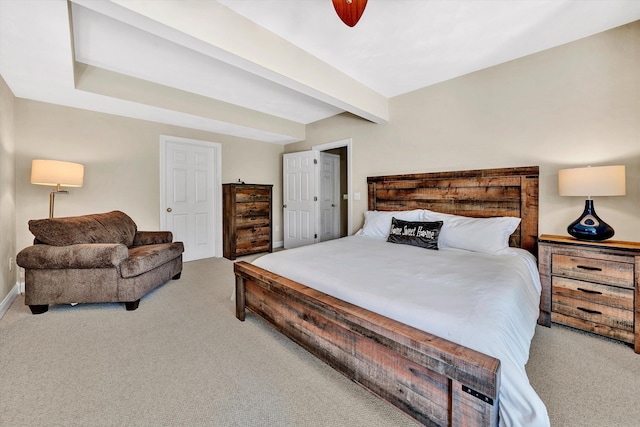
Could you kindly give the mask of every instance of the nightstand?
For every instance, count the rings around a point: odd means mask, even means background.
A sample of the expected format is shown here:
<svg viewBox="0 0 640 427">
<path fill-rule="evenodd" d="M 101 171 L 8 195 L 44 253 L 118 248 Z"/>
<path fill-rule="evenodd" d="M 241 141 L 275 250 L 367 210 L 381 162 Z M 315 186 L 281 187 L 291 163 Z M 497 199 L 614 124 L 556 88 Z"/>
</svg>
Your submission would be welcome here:
<svg viewBox="0 0 640 427">
<path fill-rule="evenodd" d="M 604 242 L 589 242 L 577 240 L 567 236 L 541 235 L 539 239 L 539 266 L 542 288 L 539 324 L 551 327 L 551 322 L 565 325 L 629 343 L 633 345 L 636 353 L 640 353 L 640 243 L 608 240 Z"/>
</svg>

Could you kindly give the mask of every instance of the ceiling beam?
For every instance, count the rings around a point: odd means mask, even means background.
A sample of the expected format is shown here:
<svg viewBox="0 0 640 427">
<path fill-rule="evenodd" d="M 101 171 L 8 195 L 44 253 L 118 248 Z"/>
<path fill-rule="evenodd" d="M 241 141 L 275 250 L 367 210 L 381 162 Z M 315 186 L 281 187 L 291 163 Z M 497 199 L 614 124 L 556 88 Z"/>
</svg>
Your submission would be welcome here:
<svg viewBox="0 0 640 427">
<path fill-rule="evenodd" d="M 242 128 L 259 130 L 262 139 L 272 142 L 289 143 L 304 140 L 305 136 L 305 125 L 278 117 L 189 92 L 177 89 L 96 67 L 76 62 L 74 68 L 76 89 L 93 93 L 178 112 L 193 116 L 227 123 L 229 127 L 236 127 L 236 135 Z"/>
<path fill-rule="evenodd" d="M 169 40 L 316 99 L 376 123 L 388 122 L 388 99 L 326 63 L 215 1 L 181 0 L 156 1 L 152 0 L 112 0 L 108 2 L 95 2 L 88 0 L 71 0 L 76 3 Z"/>
</svg>

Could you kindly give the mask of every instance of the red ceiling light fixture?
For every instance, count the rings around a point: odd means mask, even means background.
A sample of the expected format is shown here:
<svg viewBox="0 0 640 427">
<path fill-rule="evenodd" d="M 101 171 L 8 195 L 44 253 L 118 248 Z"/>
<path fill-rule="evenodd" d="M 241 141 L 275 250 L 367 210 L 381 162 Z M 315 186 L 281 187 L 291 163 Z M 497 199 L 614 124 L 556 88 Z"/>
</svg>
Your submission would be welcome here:
<svg viewBox="0 0 640 427">
<path fill-rule="evenodd" d="M 367 0 L 332 0 L 335 9 L 338 15 L 343 22 L 350 27 L 354 27 L 357 23 L 361 17 L 367 4 Z"/>
</svg>

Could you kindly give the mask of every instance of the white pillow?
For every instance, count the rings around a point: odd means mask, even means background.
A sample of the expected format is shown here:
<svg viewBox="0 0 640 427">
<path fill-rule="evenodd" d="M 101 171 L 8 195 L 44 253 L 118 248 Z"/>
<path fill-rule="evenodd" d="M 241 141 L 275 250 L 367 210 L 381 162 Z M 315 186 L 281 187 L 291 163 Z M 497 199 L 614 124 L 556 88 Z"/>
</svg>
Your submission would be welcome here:
<svg viewBox="0 0 640 427">
<path fill-rule="evenodd" d="M 406 221 L 422 221 L 425 210 L 417 209 L 416 210 L 402 211 L 366 211 L 364 215 L 365 217 L 365 222 L 362 228 L 358 234 L 387 240 L 390 230 L 392 217 Z"/>
<path fill-rule="evenodd" d="M 431 221 L 442 220 L 443 224 L 438 241 L 438 247 L 443 248 L 454 248 L 490 254 L 513 254 L 514 252 L 509 246 L 509 237 L 513 233 L 520 223 L 521 219 L 516 217 L 502 217 L 476 218 L 447 214 L 431 211 L 423 211 L 424 219 Z"/>
</svg>

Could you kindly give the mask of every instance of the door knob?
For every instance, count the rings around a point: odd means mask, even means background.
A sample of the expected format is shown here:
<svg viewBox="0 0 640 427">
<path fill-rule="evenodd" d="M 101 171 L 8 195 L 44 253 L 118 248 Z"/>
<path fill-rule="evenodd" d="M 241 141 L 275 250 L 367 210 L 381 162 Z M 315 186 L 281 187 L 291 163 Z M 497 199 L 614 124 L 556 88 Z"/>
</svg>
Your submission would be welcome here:
<svg viewBox="0 0 640 427">
<path fill-rule="evenodd" d="M 333 204 L 330 206 L 334 207 L 337 205 Z"/>
<path fill-rule="evenodd" d="M 286 210 L 287 206 L 286 203 L 285 205 L 284 203 L 283 208 L 285 208 Z"/>
<path fill-rule="evenodd" d="M 172 212 L 172 207 L 171 209 L 170 207 L 166 209 L 168 213 L 169 212 Z"/>
</svg>

